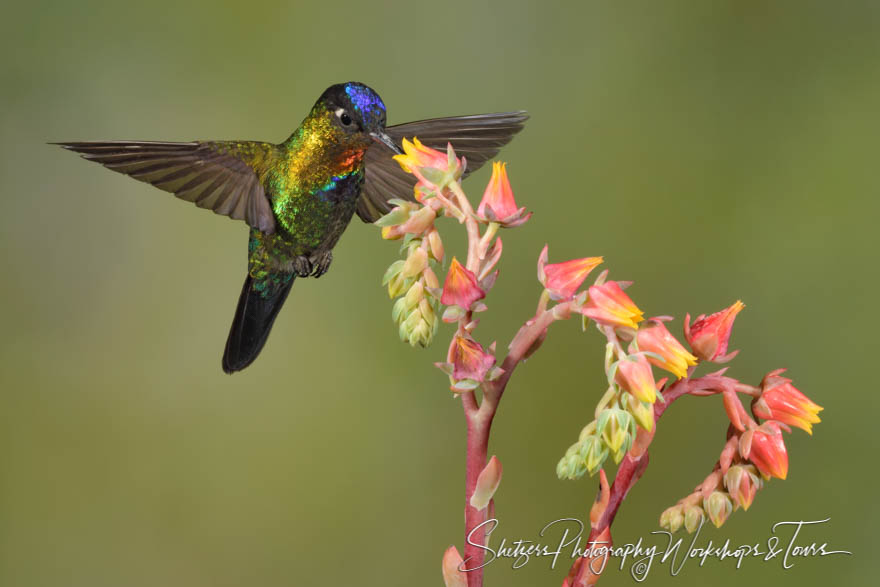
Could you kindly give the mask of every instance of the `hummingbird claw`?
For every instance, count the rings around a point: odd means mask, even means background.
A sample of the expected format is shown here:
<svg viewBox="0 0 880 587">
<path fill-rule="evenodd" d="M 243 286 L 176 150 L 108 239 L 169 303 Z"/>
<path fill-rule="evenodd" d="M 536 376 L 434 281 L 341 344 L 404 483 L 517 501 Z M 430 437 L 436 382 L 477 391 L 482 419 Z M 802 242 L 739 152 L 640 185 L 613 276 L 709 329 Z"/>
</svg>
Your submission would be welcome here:
<svg viewBox="0 0 880 587">
<path fill-rule="evenodd" d="M 316 278 L 318 278 L 328 271 L 333 259 L 332 251 L 325 251 L 310 259 L 313 269 L 312 275 Z"/>
<path fill-rule="evenodd" d="M 298 277 L 307 277 L 311 275 L 313 271 L 313 267 L 309 258 L 304 256 L 298 256 L 293 261 L 293 269 Z"/>
</svg>

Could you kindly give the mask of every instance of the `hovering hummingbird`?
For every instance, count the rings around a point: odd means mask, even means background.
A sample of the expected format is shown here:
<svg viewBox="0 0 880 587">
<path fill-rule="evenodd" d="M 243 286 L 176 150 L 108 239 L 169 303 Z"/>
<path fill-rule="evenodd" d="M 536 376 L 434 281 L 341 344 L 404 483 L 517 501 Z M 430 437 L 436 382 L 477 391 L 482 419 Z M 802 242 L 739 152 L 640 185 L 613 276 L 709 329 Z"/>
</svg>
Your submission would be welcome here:
<svg viewBox="0 0 880 587">
<path fill-rule="evenodd" d="M 522 128 L 528 116 L 524 111 L 429 119 L 386 128 L 386 107 L 376 92 L 362 83 L 350 82 L 327 87 L 295 132 L 283 143 L 240 141 L 153 142 L 141 141 L 75 142 L 56 143 L 110 169 L 151 184 L 198 206 L 249 224 L 248 268 L 222 359 L 223 370 L 230 374 L 248 367 L 259 354 L 296 277 L 321 277 L 331 265 L 333 249 L 355 213 L 365 222 L 373 222 L 390 210 L 389 198 L 413 199 L 415 177 L 404 172 L 392 158 L 402 138 L 417 136 L 424 144 L 443 150 L 448 142 L 467 160 L 467 172 L 474 171 L 491 158 Z"/>
</svg>

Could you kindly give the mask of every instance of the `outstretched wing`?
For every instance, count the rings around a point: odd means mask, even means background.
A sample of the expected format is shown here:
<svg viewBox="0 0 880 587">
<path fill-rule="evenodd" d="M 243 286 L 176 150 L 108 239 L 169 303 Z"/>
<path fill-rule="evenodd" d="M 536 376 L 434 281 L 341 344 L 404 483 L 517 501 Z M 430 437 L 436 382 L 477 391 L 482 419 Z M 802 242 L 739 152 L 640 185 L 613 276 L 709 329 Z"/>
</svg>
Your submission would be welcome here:
<svg viewBox="0 0 880 587">
<path fill-rule="evenodd" d="M 490 159 L 522 129 L 529 115 L 524 111 L 431 119 L 393 126 L 386 129 L 387 133 L 398 145 L 404 137 L 411 139 L 415 135 L 424 145 L 445 151 L 447 143 L 451 143 L 457 154 L 466 158 L 467 162 L 466 174 L 475 171 Z M 365 181 L 357 207 L 358 216 L 365 222 L 373 222 L 390 210 L 389 199 L 394 198 L 413 199 L 413 191 L 416 180 L 413 175 L 404 172 L 392 158 L 394 154 L 388 146 L 376 142 L 367 150 L 365 162 Z"/>
<path fill-rule="evenodd" d="M 105 142 L 79 142 L 57 143 L 66 149 L 80 153 L 85 159 L 97 162 L 110 169 L 153 185 L 182 199 L 231 218 L 244 221 L 249 225 L 266 233 L 274 233 L 276 226 L 270 203 L 254 168 L 271 155 L 273 147 L 270 143 L 243 142 L 175 142 L 109 141 Z"/>
</svg>

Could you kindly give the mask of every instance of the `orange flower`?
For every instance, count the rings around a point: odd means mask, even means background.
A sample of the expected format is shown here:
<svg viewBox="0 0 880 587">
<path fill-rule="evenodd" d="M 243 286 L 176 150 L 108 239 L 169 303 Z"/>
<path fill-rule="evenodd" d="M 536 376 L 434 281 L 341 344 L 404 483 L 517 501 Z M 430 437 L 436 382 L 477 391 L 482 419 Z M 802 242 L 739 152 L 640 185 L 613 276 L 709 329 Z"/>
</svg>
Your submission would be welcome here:
<svg viewBox="0 0 880 587">
<path fill-rule="evenodd" d="M 650 403 L 654 403 L 656 399 L 656 385 L 650 365 L 642 352 L 627 357 L 618 363 L 615 379 L 620 386 L 641 401 Z"/>
<path fill-rule="evenodd" d="M 403 170 L 412 173 L 422 168 L 427 167 L 437 169 L 442 171 L 446 171 L 448 163 L 447 154 L 424 145 L 420 141 L 417 137 L 413 137 L 413 143 L 404 138 L 402 143 L 404 154 L 393 155 L 393 159 L 398 162 Z"/>
<path fill-rule="evenodd" d="M 608 281 L 603 284 L 591 286 L 588 291 L 588 300 L 578 311 L 587 317 L 601 324 L 617 327 L 637 328 L 637 323 L 641 321 L 643 313 L 625 293 L 618 283 L 614 281 Z"/>
<path fill-rule="evenodd" d="M 765 478 L 776 477 L 785 480 L 788 470 L 788 456 L 779 426 L 776 422 L 766 422 L 756 429 L 748 431 L 743 435 L 752 434 L 748 442 L 748 452 L 742 456 L 752 462 Z"/>
<path fill-rule="evenodd" d="M 755 416 L 765 420 L 773 420 L 802 429 L 810 434 L 812 433 L 812 425 L 821 421 L 818 414 L 823 408 L 813 402 L 791 384 L 791 379 L 780 376 L 784 369 L 780 369 L 770 373 L 763 379 L 761 396 L 753 402 L 752 409 Z"/>
<path fill-rule="evenodd" d="M 493 162 L 492 175 L 484 193 L 482 200 L 478 208 L 478 215 L 484 220 L 498 223 L 506 227 L 513 227 L 525 223 L 530 217 L 532 213 L 526 213 L 524 207 L 518 209 L 513 194 L 507 175 L 505 163 Z"/>
<path fill-rule="evenodd" d="M 419 183 L 430 188 L 442 188 L 450 182 L 458 179 L 462 175 L 463 169 L 460 159 L 456 157 L 451 145 L 447 145 L 448 153 L 444 153 L 426 146 L 421 143 L 416 136 L 411 144 L 405 137 L 402 142 L 404 154 L 395 155 L 393 158 L 401 167 L 405 171 L 413 174 L 419 179 Z"/>
<path fill-rule="evenodd" d="M 659 355 L 662 359 L 648 355 L 648 360 L 655 365 L 674 374 L 679 378 L 685 377 L 689 366 L 697 365 L 697 358 L 689 353 L 681 344 L 668 330 L 661 320 L 655 319 L 651 320 L 653 324 L 638 331 L 637 340 L 639 350 Z"/>
<path fill-rule="evenodd" d="M 472 272 L 462 265 L 453 257 L 444 285 L 441 297 L 441 303 L 448 306 L 456 305 L 468 311 L 474 302 L 485 297 L 485 291 L 479 287 L 475 276 Z"/>
<path fill-rule="evenodd" d="M 704 360 L 723 363 L 732 359 L 738 351 L 726 354 L 733 324 L 737 314 L 743 309 L 744 305 L 741 301 L 737 302 L 725 309 L 708 316 L 700 315 L 691 326 L 689 313 L 685 318 L 684 327 L 685 336 L 697 357 Z"/>
<path fill-rule="evenodd" d="M 538 274 L 539 280 L 549 293 L 552 300 L 559 300 L 570 299 L 581 285 L 589 273 L 597 266 L 603 262 L 603 257 L 593 257 L 578 259 L 547 265 L 548 253 L 548 247 L 546 244 L 539 257 L 538 266 Z"/>
</svg>

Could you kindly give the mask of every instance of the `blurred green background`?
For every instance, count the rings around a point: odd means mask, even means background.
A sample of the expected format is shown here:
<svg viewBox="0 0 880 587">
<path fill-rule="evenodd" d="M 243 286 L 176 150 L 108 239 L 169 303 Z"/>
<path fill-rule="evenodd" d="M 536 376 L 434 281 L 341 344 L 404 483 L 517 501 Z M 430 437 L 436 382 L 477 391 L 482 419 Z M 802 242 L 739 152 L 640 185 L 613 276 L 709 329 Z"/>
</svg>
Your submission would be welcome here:
<svg viewBox="0 0 880 587">
<path fill-rule="evenodd" d="M 479 335 L 504 347 L 538 300 L 534 261 L 546 241 L 552 260 L 603 254 L 615 277 L 636 281 L 630 293 L 648 314 L 693 314 L 714 311 L 741 298 L 748 306 L 735 327 L 733 347 L 743 349 L 730 374 L 755 383 L 772 368 L 787 367 L 799 388 L 826 408 L 812 438 L 798 430 L 787 439 L 791 461 L 789 480 L 771 482 L 748 512 L 737 512 L 721 530 L 706 529 L 700 542 L 764 543 L 774 521 L 832 519 L 800 540 L 853 551 L 854 555 L 801 560 L 789 571 L 776 561 L 688 563 L 678 578 L 658 564 L 649 577 L 650 584 L 866 584 L 877 548 L 875 363 L 877 264 L 880 6 L 875 2 L 470 3 L 338 2 L 154 2 L 37 2 L 5 6 L 0 31 L 0 240 L 2 244 L 0 390 L 0 585 L 14 587 L 376 585 L 441 585 L 440 557 L 450 543 L 462 544 L 464 418 L 432 362 L 444 358 L 444 341 L 424 352 L 399 344 L 380 279 L 398 249 L 356 220 L 341 240 L 332 270 L 323 279 L 298 282 L 261 358 L 247 371 L 229 378 L 220 370 L 220 357 L 245 270 L 246 228 L 45 144 L 50 140 L 239 138 L 281 141 L 296 127 L 326 85 L 351 79 L 367 82 L 383 95 L 392 124 L 425 117 L 525 108 L 533 118 L 504 154 L 518 200 L 535 214 L 523 228 L 504 233 L 505 254 Z M 560 482 L 553 470 L 602 394 L 602 340 L 573 322 L 555 325 L 544 348 L 516 373 L 500 408 L 490 449 L 505 465 L 497 501 L 498 537 L 536 539 L 542 525 L 557 518 L 586 516 L 597 481 Z M 613 529 L 618 544 L 649 537 L 661 513 L 708 473 L 724 441 L 725 417 L 719 398 L 681 400 L 663 419 L 646 476 L 628 498 Z M 566 569 L 536 559 L 518 571 L 502 560 L 487 568 L 487 585 L 559 585 Z M 476 201 L 487 177 L 482 172 L 464 184 Z M 603 582 L 629 585 L 630 577 L 614 570 Z"/>
</svg>

